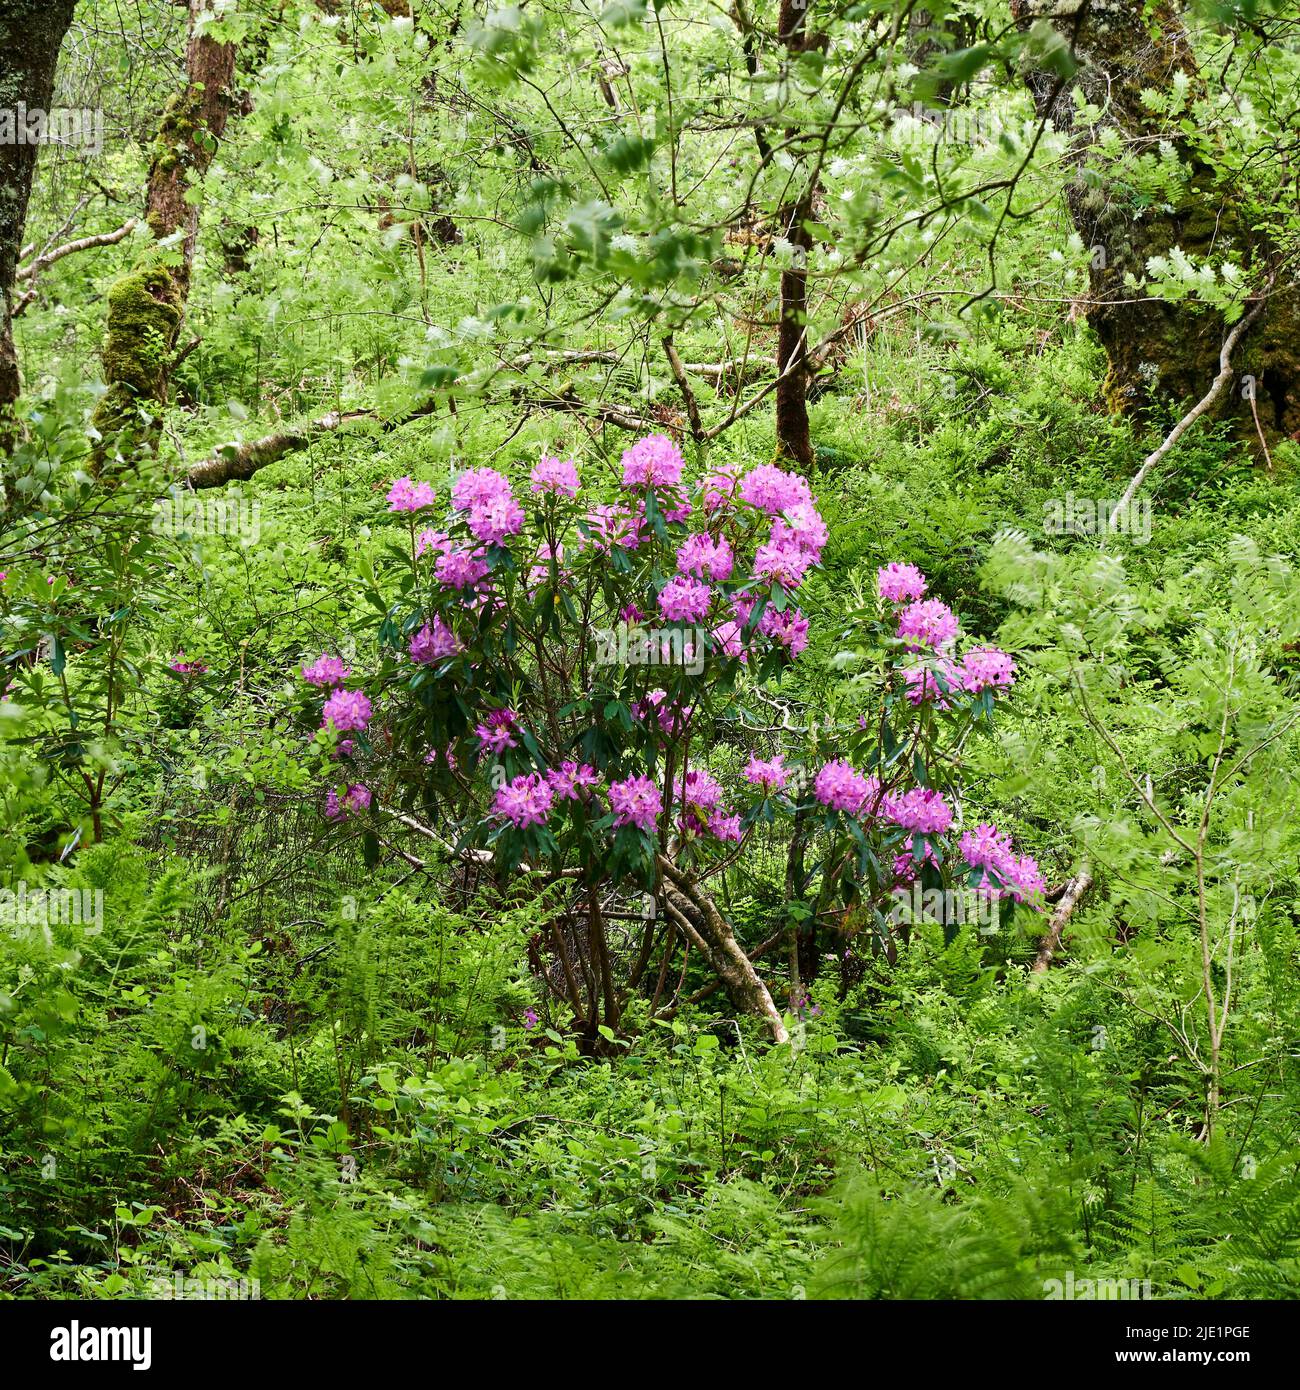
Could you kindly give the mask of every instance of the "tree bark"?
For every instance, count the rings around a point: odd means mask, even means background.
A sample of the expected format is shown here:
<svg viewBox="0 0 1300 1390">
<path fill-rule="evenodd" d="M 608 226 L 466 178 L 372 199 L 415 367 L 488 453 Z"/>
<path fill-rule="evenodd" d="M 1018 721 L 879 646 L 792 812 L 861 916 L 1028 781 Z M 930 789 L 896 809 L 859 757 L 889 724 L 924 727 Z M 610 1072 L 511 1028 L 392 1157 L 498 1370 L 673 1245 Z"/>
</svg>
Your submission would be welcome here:
<svg viewBox="0 0 1300 1390">
<path fill-rule="evenodd" d="M 92 458 L 96 471 L 104 466 L 110 443 L 115 441 L 119 458 L 127 458 L 134 449 L 156 447 L 160 407 L 166 403 L 174 353 L 189 289 L 199 221 L 199 206 L 186 195 L 205 176 L 225 129 L 231 104 L 236 54 L 234 44 L 215 41 L 200 25 L 214 10 L 214 0 L 190 0 L 185 89 L 169 101 L 163 115 L 147 182 L 145 219 L 158 242 L 180 233 L 179 256 L 156 250 L 110 288 L 103 358 L 106 392 L 95 412 L 95 425 L 103 437 Z"/>
<path fill-rule="evenodd" d="M 731 926 L 717 909 L 709 895 L 698 888 L 687 875 L 663 855 L 658 855 L 658 864 L 664 876 L 664 898 L 673 918 L 706 957 L 717 974 L 732 1004 L 740 1011 L 763 1019 L 776 1044 L 789 1041 L 781 1012 L 776 1006 L 766 985 L 735 937 Z"/>
<path fill-rule="evenodd" d="M 3 56 L 3 68 L 0 72 L 0 106 L 13 117 L 15 138 L 19 133 L 19 106 L 28 111 L 48 111 L 51 106 L 58 55 L 73 16 L 76 0 L 0 0 L 0 52 Z M 10 456 L 17 436 L 14 409 L 22 387 L 12 331 L 13 295 L 37 154 L 37 144 L 15 141 L 0 143 L 0 292 L 3 296 L 3 320 L 0 324 L 0 455 Z"/>
<path fill-rule="evenodd" d="M 779 232 L 795 248 L 794 263 L 780 272 L 780 309 L 776 363 L 778 378 L 775 393 L 775 422 L 778 454 L 797 463 L 806 473 L 815 462 L 807 408 L 808 369 L 807 356 L 807 254 L 812 245 L 806 224 L 812 215 L 814 187 L 799 190 L 797 198 L 780 209 L 778 216 Z M 803 50 L 806 43 L 805 21 L 808 7 L 794 0 L 780 0 L 778 35 L 792 57 Z M 792 180 L 800 175 L 798 169 L 792 173 Z"/>
<path fill-rule="evenodd" d="M 1144 280 L 1149 259 L 1178 247 L 1194 261 L 1219 260 L 1229 247 L 1240 252 L 1262 281 L 1274 251 L 1247 223 L 1237 201 L 1162 115 L 1149 111 L 1140 98 L 1143 89 L 1169 90 L 1179 73 L 1188 79 L 1192 96 L 1205 88 L 1178 4 L 1168 0 L 1145 7 L 1130 0 L 1011 0 L 1012 15 L 1022 28 L 1047 17 L 1065 41 L 1072 42 L 1080 68 L 1063 88 L 1055 74 L 1035 69 L 1026 74 L 1040 116 L 1050 115 L 1059 130 L 1073 131 L 1080 176 L 1066 189 L 1070 216 L 1091 256 L 1087 320 L 1108 353 L 1106 398 L 1113 411 L 1138 412 L 1162 396 L 1198 400 L 1216 374 L 1224 327 L 1218 315 L 1187 303 L 1173 304 L 1133 294 L 1124 284 L 1128 274 Z M 1240 355 L 1240 375 L 1255 377 L 1255 402 L 1244 391 L 1225 392 L 1218 409 L 1235 414 L 1250 436 L 1260 435 L 1295 436 L 1300 429 L 1300 298 L 1294 284 L 1279 287 Z M 1169 139 L 1190 174 L 1184 195 L 1173 207 L 1135 210 L 1121 188 L 1081 176 L 1090 147 L 1107 130 L 1117 131 L 1127 148 L 1154 148 L 1157 139 Z M 1102 112 L 1096 127 L 1085 130 L 1075 127 L 1074 93 L 1078 91 Z"/>
</svg>

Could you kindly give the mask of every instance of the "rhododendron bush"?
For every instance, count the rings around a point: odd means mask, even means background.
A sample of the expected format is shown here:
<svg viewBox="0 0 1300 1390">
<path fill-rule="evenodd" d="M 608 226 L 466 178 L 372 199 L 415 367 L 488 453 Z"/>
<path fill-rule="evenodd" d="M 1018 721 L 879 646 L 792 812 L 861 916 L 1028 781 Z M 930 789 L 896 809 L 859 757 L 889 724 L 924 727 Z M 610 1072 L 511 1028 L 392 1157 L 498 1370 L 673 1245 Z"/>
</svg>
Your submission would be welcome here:
<svg viewBox="0 0 1300 1390">
<path fill-rule="evenodd" d="M 374 854 L 405 826 L 456 860 L 486 863 L 501 882 L 558 883 L 567 896 L 545 908 L 549 982 L 583 1031 L 617 1028 L 634 995 L 652 1010 L 673 1008 L 683 952 L 701 952 L 739 1009 L 762 1016 L 778 1040 L 787 1028 L 763 978 L 707 885 L 746 854 L 759 830 L 785 834 L 798 868 L 792 888 L 837 954 L 895 950 L 908 931 L 897 906 L 906 889 L 967 890 L 987 906 L 1036 905 L 1044 886 L 1037 867 L 994 825 L 964 818 L 952 753 L 984 727 L 1016 676 L 1008 654 L 962 636 L 957 619 L 914 566 L 892 563 L 880 570 L 872 606 L 852 625 L 859 669 L 840 693 L 854 708 L 847 719 L 816 710 L 774 735 L 771 704 L 811 639 L 805 604 L 828 534 L 806 480 L 772 465 L 689 469 L 673 440 L 654 434 L 627 447 L 614 469 L 546 456 L 515 482 L 490 465 L 454 473 L 447 492 L 406 476 L 395 481 L 373 520 L 389 538 L 367 576 L 368 598 L 381 615 L 372 651 L 307 653 L 301 668 L 302 709 L 327 771 L 322 814 L 366 835 Z M 607 930 L 611 915 L 640 921 L 633 950 L 616 953 Z"/>
</svg>

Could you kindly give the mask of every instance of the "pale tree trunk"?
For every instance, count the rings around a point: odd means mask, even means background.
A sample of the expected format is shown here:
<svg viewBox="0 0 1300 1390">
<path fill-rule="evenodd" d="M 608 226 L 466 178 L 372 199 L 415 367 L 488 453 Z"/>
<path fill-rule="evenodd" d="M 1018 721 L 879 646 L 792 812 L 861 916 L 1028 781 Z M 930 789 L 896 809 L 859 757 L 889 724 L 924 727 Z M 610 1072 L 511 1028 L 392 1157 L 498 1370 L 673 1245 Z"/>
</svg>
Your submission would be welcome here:
<svg viewBox="0 0 1300 1390">
<path fill-rule="evenodd" d="M 0 292 L 3 296 L 3 319 L 0 325 L 0 452 L 7 460 L 17 436 L 13 410 L 22 389 L 12 330 L 13 296 L 38 148 L 19 136 L 19 110 L 47 112 L 52 104 L 56 66 L 62 42 L 72 20 L 76 0 L 0 0 L 0 108 L 12 120 L 14 141 L 0 142 Z"/>
<path fill-rule="evenodd" d="M 150 254 L 110 288 L 103 360 L 107 391 L 96 411 L 95 424 L 104 437 L 94 456 L 97 469 L 104 466 L 114 441 L 120 458 L 127 458 L 134 449 L 155 447 L 159 424 L 159 408 L 167 402 L 170 374 L 189 289 L 198 230 L 199 206 L 186 196 L 205 176 L 225 129 L 231 105 L 236 55 L 234 44 L 218 42 L 200 29 L 204 16 L 213 13 L 216 0 L 189 0 L 189 24 L 186 48 L 186 86 L 165 108 L 148 178 L 145 213 L 149 227 L 158 241 L 180 234 L 179 255 Z"/>
<path fill-rule="evenodd" d="M 1113 410 L 1135 413 L 1165 395 L 1180 401 L 1200 399 L 1217 373 L 1225 326 L 1217 312 L 1153 300 L 1126 287 L 1126 276 L 1146 277 L 1148 260 L 1179 247 L 1191 260 L 1218 263 L 1230 249 L 1241 255 L 1259 283 L 1275 272 L 1273 248 L 1247 225 L 1230 192 L 1216 182 L 1214 170 L 1198 160 L 1175 129 L 1141 102 L 1142 89 L 1168 91 L 1181 73 L 1193 95 L 1205 88 L 1178 4 L 1168 0 L 1145 6 L 1132 0 L 1011 0 L 1012 15 L 1022 28 L 1045 17 L 1076 53 L 1079 69 L 1063 87 L 1055 73 L 1032 69 L 1026 75 L 1040 115 L 1050 115 L 1059 130 L 1073 131 L 1081 168 L 1095 139 L 1110 129 L 1129 147 L 1154 148 L 1158 138 L 1169 138 L 1191 174 L 1182 199 L 1171 208 L 1152 207 L 1136 215 L 1123 189 L 1102 181 L 1075 179 L 1066 190 L 1072 220 L 1091 256 L 1087 320 L 1108 353 L 1106 397 Z M 1300 295 L 1281 283 L 1239 353 L 1238 378 L 1244 388 L 1223 393 L 1218 409 L 1235 414 L 1249 435 L 1295 436 L 1300 429 Z M 1103 112 L 1095 129 L 1075 127 L 1075 90 Z M 1243 380 L 1248 375 L 1256 380 L 1254 403 Z"/>
<path fill-rule="evenodd" d="M 664 877 L 664 898 L 670 917 L 709 961 L 731 1002 L 739 1011 L 761 1019 L 777 1045 L 789 1040 L 781 1012 L 776 1006 L 766 985 L 735 936 L 731 925 L 718 910 L 711 897 L 662 853 L 656 860 Z"/>
</svg>

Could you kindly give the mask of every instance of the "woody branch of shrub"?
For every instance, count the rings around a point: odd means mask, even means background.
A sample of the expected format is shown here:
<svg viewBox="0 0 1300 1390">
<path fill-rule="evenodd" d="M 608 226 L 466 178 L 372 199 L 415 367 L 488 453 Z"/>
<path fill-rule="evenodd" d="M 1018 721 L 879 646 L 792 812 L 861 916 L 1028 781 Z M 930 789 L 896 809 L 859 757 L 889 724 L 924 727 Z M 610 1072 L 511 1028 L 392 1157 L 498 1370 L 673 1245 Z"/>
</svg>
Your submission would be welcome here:
<svg viewBox="0 0 1300 1390">
<path fill-rule="evenodd" d="M 959 621 L 911 565 L 882 569 L 873 611 L 854 627 L 865 634 L 862 714 L 845 728 L 811 723 L 804 733 L 766 729 L 744 763 L 725 731 L 739 718 L 764 725 L 750 708 L 806 650 L 810 627 L 797 602 L 829 539 L 806 480 L 771 465 L 713 471 L 688 484 L 682 454 L 666 436 L 650 435 L 623 451 L 617 473 L 583 485 L 575 461 L 545 456 L 531 469 L 525 507 L 505 475 L 485 466 L 455 476 L 443 517 L 432 482 L 404 477 L 391 486 L 384 538 L 361 561 L 367 599 L 379 616 L 373 653 L 324 652 L 304 664 L 300 718 L 322 763 L 325 817 L 360 832 L 377 863 L 386 821 L 441 843 L 451 862 L 488 868 L 499 886 L 560 884 L 562 903 L 538 907 L 552 963 L 541 972 L 547 986 L 572 1012 L 574 1029 L 598 1046 L 618 1033 L 635 993 L 660 1017 L 682 1005 L 691 961 L 705 964 L 738 1012 L 759 1019 L 778 1044 L 789 1026 L 755 960 L 773 941 L 747 945 L 710 887 L 742 863 L 760 829 L 803 816 L 812 866 L 800 876 L 799 891 L 812 895 L 811 927 L 849 931 L 850 947 L 894 954 L 891 907 L 899 890 L 964 886 L 1004 905 L 1035 902 L 1044 887 L 1036 864 L 987 823 L 960 833 L 954 756 L 1015 678 L 1012 658 L 992 646 L 959 644 Z M 640 922 L 620 948 L 611 938 L 611 923 Z"/>
</svg>

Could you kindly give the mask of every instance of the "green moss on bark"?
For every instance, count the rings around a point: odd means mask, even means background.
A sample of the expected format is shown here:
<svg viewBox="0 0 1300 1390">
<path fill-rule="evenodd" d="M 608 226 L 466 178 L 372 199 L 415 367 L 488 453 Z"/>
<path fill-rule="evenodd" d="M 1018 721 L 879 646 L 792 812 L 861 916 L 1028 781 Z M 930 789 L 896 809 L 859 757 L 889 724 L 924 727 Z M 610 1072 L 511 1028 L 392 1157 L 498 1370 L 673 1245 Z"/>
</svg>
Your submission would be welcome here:
<svg viewBox="0 0 1300 1390">
<path fill-rule="evenodd" d="M 137 442 L 152 444 L 157 430 L 149 404 L 161 405 L 165 401 L 168 371 L 183 313 L 181 298 L 173 276 L 155 255 L 116 281 L 109 290 L 107 328 L 102 354 L 106 391 L 95 412 L 94 423 L 106 442 L 118 437 L 124 445 L 133 437 Z M 104 448 L 101 444 L 95 457 L 96 468 L 103 463 Z"/>
</svg>

